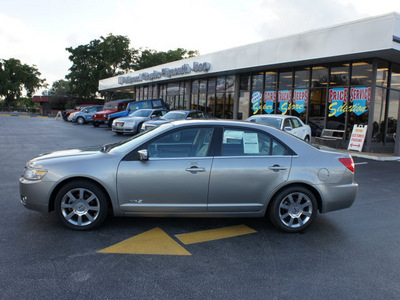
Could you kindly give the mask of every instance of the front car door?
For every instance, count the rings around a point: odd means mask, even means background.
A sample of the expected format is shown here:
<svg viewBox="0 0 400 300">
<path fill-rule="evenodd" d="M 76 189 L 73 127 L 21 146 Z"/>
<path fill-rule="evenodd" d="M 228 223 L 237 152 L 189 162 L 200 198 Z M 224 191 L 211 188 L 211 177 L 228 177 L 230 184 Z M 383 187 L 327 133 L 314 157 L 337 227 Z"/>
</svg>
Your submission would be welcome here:
<svg viewBox="0 0 400 300">
<path fill-rule="evenodd" d="M 215 155 L 210 180 L 208 207 L 208 212 L 246 212 L 251 213 L 263 211 L 267 200 L 275 189 L 280 185 L 287 181 L 291 166 L 292 157 L 291 152 L 285 145 L 271 136 L 263 132 L 251 129 L 233 128 L 223 128 L 221 151 L 219 157 Z"/>
<path fill-rule="evenodd" d="M 163 135 L 139 148 L 148 150 L 149 158 L 146 162 L 136 159 L 122 160 L 119 166 L 117 177 L 118 198 L 121 209 L 127 213 L 176 212 L 205 212 L 207 208 L 207 202 L 209 178 L 212 164 L 212 157 L 207 156 L 214 127 L 192 127 L 188 129 L 178 129 Z"/>
</svg>

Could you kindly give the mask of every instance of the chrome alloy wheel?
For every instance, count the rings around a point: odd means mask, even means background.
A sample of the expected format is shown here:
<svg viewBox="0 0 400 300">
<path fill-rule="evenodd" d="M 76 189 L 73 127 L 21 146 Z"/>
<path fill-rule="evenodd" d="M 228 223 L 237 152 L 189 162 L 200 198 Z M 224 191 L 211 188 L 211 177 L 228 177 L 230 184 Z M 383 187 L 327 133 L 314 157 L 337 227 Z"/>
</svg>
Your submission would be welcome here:
<svg viewBox="0 0 400 300">
<path fill-rule="evenodd" d="M 306 194 L 299 192 L 289 193 L 280 203 L 279 206 L 279 217 L 281 222 L 285 225 L 290 228 L 298 228 L 304 226 L 310 219 L 313 213 L 313 204 L 310 198 Z"/>
<path fill-rule="evenodd" d="M 61 212 L 65 220 L 69 223 L 76 226 L 86 226 L 91 224 L 98 218 L 100 210 L 100 202 L 96 195 L 91 191 L 87 189 L 83 188 L 76 188 L 72 189 L 65 194 L 61 201 Z"/>
</svg>

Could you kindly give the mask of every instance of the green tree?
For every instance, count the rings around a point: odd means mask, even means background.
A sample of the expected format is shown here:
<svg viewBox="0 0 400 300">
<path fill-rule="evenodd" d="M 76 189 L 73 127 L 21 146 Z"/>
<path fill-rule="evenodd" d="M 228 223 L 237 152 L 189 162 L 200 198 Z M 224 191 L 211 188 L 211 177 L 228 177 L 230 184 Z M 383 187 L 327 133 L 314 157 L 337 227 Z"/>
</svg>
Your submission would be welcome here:
<svg viewBox="0 0 400 300">
<path fill-rule="evenodd" d="M 0 96 L 3 96 L 9 109 L 11 109 L 11 103 L 15 100 L 19 99 L 25 92 L 27 97 L 31 97 L 34 92 L 38 89 L 47 86 L 44 84 L 45 80 L 40 78 L 41 74 L 35 66 L 30 66 L 26 64 L 22 64 L 20 60 L 12 58 L 7 60 L 3 59 L 0 59 Z"/>
<path fill-rule="evenodd" d="M 178 48 L 175 50 L 169 50 L 166 52 L 153 50 L 151 49 L 140 50 L 138 54 L 136 55 L 135 60 L 134 69 L 139 70 L 163 64 L 170 62 L 176 61 L 187 58 L 192 57 L 199 55 L 199 51 L 187 50 L 182 48 Z"/>
<path fill-rule="evenodd" d="M 72 65 L 69 70 L 70 72 L 66 77 L 70 82 L 71 93 L 75 96 L 86 98 L 92 98 L 96 96 L 98 89 L 98 80 L 117 75 L 129 70 L 132 63 L 134 50 L 129 49 L 130 40 L 126 37 L 122 36 L 116 36 L 109 34 L 108 36 L 93 40 L 88 45 L 81 45 L 75 48 L 70 47 L 65 49 L 72 54 L 68 57 L 72 61 Z"/>
<path fill-rule="evenodd" d="M 52 96 L 67 96 L 71 94 L 70 87 L 70 82 L 62 79 L 54 82 L 53 82 L 52 86 L 50 89 L 49 94 Z"/>
</svg>

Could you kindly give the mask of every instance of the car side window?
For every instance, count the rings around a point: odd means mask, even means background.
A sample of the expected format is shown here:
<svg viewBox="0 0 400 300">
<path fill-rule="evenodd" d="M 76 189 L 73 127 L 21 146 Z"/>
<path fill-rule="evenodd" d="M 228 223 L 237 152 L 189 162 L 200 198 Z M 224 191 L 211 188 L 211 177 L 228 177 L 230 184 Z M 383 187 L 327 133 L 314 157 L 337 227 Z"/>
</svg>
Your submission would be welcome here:
<svg viewBox="0 0 400 300">
<path fill-rule="evenodd" d="M 131 104 L 129 108 L 129 111 L 133 111 L 139 109 L 140 107 L 139 108 L 139 103 L 133 103 L 135 104 Z"/>
<path fill-rule="evenodd" d="M 302 127 L 302 126 L 301 122 L 297 119 L 296 118 L 292 118 L 291 120 L 295 129 L 296 128 Z"/>
<path fill-rule="evenodd" d="M 153 108 L 161 108 L 163 107 L 162 102 L 161 100 L 153 100 L 152 102 Z"/>
<path fill-rule="evenodd" d="M 221 151 L 222 156 L 258 156 L 281 155 L 286 155 L 286 148 L 270 136 L 266 134 L 256 131 L 251 130 L 235 129 L 225 129 L 223 134 L 222 153 Z"/>
<path fill-rule="evenodd" d="M 202 157 L 206 156 L 210 145 L 213 129 L 214 128 L 192 128 L 186 129 L 178 130 L 157 139 L 149 144 L 147 148 L 150 158 L 173 158 L 196 157 Z"/>
<path fill-rule="evenodd" d="M 142 109 L 144 109 L 153 108 L 151 106 L 151 102 L 147 101 L 141 103 L 142 105 Z"/>
<path fill-rule="evenodd" d="M 282 127 L 286 128 L 284 127 L 289 127 L 293 128 L 292 124 L 289 118 L 288 118 L 284 120 L 284 126 Z"/>
</svg>

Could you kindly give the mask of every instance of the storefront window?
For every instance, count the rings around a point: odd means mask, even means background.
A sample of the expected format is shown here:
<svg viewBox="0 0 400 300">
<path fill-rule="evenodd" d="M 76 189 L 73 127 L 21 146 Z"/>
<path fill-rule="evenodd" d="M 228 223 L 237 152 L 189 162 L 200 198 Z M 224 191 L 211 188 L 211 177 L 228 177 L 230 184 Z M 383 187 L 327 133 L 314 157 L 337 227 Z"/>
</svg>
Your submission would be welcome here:
<svg viewBox="0 0 400 300">
<path fill-rule="evenodd" d="M 252 89 L 253 91 L 258 90 L 262 90 L 263 88 L 263 73 L 256 73 L 258 74 L 253 74 L 252 79 Z"/>
<path fill-rule="evenodd" d="M 192 94 L 198 94 L 199 92 L 199 80 L 194 80 L 192 84 Z"/>
<path fill-rule="evenodd" d="M 373 72 L 372 64 L 367 62 L 354 62 L 356 63 L 352 63 L 352 70 L 351 85 L 356 86 L 371 86 L 372 84 L 372 76 Z"/>
<path fill-rule="evenodd" d="M 341 64 L 332 64 L 331 66 L 330 81 L 329 83 L 331 87 L 337 87 L 346 86 L 348 85 L 349 73 L 349 65 L 340 63 Z"/>
<path fill-rule="evenodd" d="M 396 138 L 397 122 L 398 120 L 399 110 L 400 92 L 396 90 L 390 90 L 389 102 L 387 128 L 386 143 L 394 143 Z"/>
<path fill-rule="evenodd" d="M 204 93 L 200 94 L 199 95 L 199 105 L 198 110 L 205 111 L 206 111 L 207 102 L 206 104 L 207 99 L 207 95 Z"/>
<path fill-rule="evenodd" d="M 392 65 L 391 80 L 391 88 L 394 89 L 399 89 L 400 91 L 400 65 L 394 64 Z"/>
<path fill-rule="evenodd" d="M 233 96 L 234 98 L 234 93 L 226 93 L 225 100 L 224 114 L 223 118 L 226 119 L 232 119 L 233 117 L 233 107 L 234 103 Z"/>
<path fill-rule="evenodd" d="M 294 83 L 294 88 L 308 88 L 309 86 L 309 77 L 310 69 L 308 68 L 304 68 L 306 69 L 295 70 Z"/>
<path fill-rule="evenodd" d="M 217 77 L 217 82 L 216 91 L 219 92 L 225 92 L 225 82 L 226 84 L 225 76 L 220 76 L 222 77 Z"/>
<path fill-rule="evenodd" d="M 249 91 L 250 89 L 250 77 L 252 77 L 248 74 L 243 74 L 245 75 L 241 75 L 240 80 L 240 90 L 243 91 Z"/>
<path fill-rule="evenodd" d="M 316 66 L 312 68 L 312 72 L 311 87 L 326 87 L 328 82 L 328 68 L 324 66 Z"/>
<path fill-rule="evenodd" d="M 208 94 L 212 94 L 215 93 L 216 89 L 216 78 L 209 78 L 208 83 Z"/>
<path fill-rule="evenodd" d="M 199 88 L 199 92 L 202 93 L 207 93 L 207 80 L 201 80 L 200 83 Z"/>
<path fill-rule="evenodd" d="M 276 90 L 277 88 L 277 79 L 278 77 L 277 72 L 269 71 L 265 73 L 265 82 L 264 89 L 267 90 Z"/>
<path fill-rule="evenodd" d="M 143 99 L 148 99 L 148 86 L 144 86 L 143 92 L 144 90 Z"/>
<path fill-rule="evenodd" d="M 289 71 L 285 72 L 281 72 L 279 75 L 279 89 L 282 90 L 287 90 L 292 88 L 292 78 L 293 76 L 292 71 Z"/>
<path fill-rule="evenodd" d="M 226 92 L 234 92 L 235 90 L 235 76 L 233 75 L 229 75 L 231 76 L 227 76 L 226 81 Z"/>
<path fill-rule="evenodd" d="M 223 118 L 224 103 L 225 99 L 225 94 L 223 93 L 217 93 L 216 96 L 217 96 L 216 100 L 216 106 L 215 117 L 218 118 Z"/>
<path fill-rule="evenodd" d="M 389 64 L 388 63 L 384 61 L 378 60 L 377 68 L 376 85 L 378 86 L 387 87 L 388 81 L 389 68 Z"/>
<path fill-rule="evenodd" d="M 210 116 L 214 116 L 215 102 L 215 94 L 208 94 L 207 105 L 206 110 L 205 110 Z"/>
<path fill-rule="evenodd" d="M 373 124 L 372 133 L 372 142 L 381 143 L 383 143 L 383 138 L 385 130 L 385 114 L 386 100 L 387 90 L 383 88 L 378 88 L 377 86 L 376 90 L 374 108 Z"/>
<path fill-rule="evenodd" d="M 308 123 L 311 127 L 313 136 L 319 136 L 324 128 L 325 113 L 326 93 L 326 88 L 312 88 L 311 91 L 309 103 L 309 119 Z"/>
<path fill-rule="evenodd" d="M 238 118 L 240 120 L 246 120 L 249 116 L 249 110 L 250 96 L 250 92 L 248 91 L 242 90 L 244 91 L 240 91 L 239 99 Z"/>
</svg>

